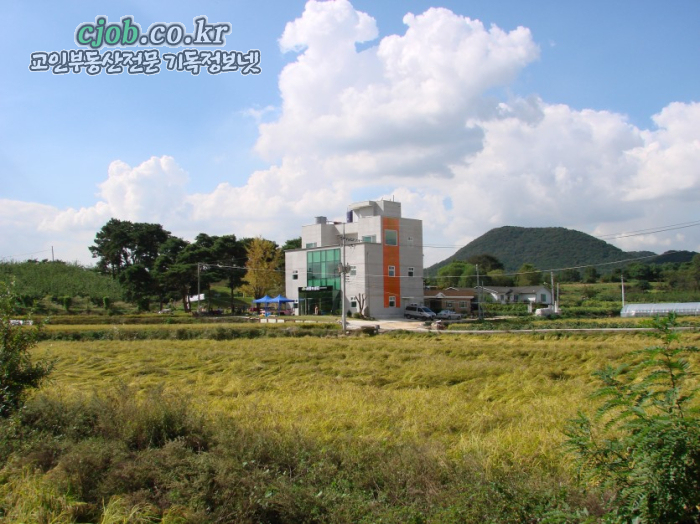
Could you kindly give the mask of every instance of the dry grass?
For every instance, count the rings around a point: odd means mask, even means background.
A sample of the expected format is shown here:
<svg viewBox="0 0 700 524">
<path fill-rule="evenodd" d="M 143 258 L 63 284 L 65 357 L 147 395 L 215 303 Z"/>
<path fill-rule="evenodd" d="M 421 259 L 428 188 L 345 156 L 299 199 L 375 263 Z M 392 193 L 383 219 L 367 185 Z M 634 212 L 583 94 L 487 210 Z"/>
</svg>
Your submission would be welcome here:
<svg viewBox="0 0 700 524">
<path fill-rule="evenodd" d="M 476 459 L 488 469 L 512 467 L 561 473 L 568 468 L 559 451 L 564 422 L 587 405 L 587 396 L 593 388 L 592 372 L 606 364 L 615 364 L 626 352 L 652 344 L 647 336 L 626 334 L 577 336 L 511 334 L 491 336 L 386 336 L 370 338 L 288 338 L 241 340 L 45 342 L 35 351 L 58 359 L 51 384 L 45 388 L 63 395 L 108 388 L 113 384 L 126 384 L 141 390 L 159 387 L 189 394 L 215 418 L 230 417 L 243 427 L 283 433 L 294 432 L 312 439 L 334 443 L 372 441 L 424 443 L 443 447 L 446 457 Z M 685 334 L 684 341 L 698 345 L 700 334 Z"/>
</svg>

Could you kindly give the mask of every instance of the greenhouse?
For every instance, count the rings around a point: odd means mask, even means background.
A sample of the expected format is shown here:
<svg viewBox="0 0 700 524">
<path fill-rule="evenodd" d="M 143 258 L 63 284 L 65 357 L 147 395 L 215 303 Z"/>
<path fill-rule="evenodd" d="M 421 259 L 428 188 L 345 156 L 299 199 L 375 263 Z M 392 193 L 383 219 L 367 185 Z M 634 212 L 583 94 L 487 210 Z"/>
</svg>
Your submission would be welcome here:
<svg viewBox="0 0 700 524">
<path fill-rule="evenodd" d="M 695 316 L 700 315 L 700 302 L 691 302 L 687 303 L 663 303 L 633 304 L 624 305 L 621 311 L 621 317 L 641 317 L 663 315 L 670 313 L 675 313 L 680 316 Z"/>
</svg>

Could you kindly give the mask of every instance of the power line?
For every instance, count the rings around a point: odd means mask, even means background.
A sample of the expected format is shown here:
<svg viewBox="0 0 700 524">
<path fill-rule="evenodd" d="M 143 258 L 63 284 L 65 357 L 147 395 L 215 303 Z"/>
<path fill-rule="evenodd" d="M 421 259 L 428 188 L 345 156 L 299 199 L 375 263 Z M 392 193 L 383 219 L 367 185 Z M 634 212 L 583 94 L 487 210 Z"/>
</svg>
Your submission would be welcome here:
<svg viewBox="0 0 700 524">
<path fill-rule="evenodd" d="M 607 262 L 593 263 L 561 268 L 539 269 L 526 272 L 518 272 L 502 273 L 495 276 L 515 276 L 527 274 L 531 274 L 545 272 L 560 272 L 571 269 L 584 269 L 590 267 L 596 267 L 619 264 L 659 257 L 660 255 L 655 254 L 653 255 L 649 255 Z M 426 277 L 429 278 L 459 278 L 464 277 L 468 278 L 472 277 L 476 277 L 476 275 L 437 275 L 434 277 Z M 492 275 L 484 275 L 487 276 L 494 276 Z"/>
<path fill-rule="evenodd" d="M 688 228 L 700 225 L 700 221 L 696 221 L 692 222 L 688 222 L 666 226 L 661 226 L 656 228 L 652 228 L 633 231 L 626 233 L 613 234 L 598 236 L 596 238 L 604 239 L 605 238 L 624 238 L 643 235 Z"/>
<path fill-rule="evenodd" d="M 44 253 L 50 251 L 49 249 L 45 249 L 45 250 L 38 251 L 27 253 L 19 254 L 15 255 L 11 255 L 0 257 L 0 260 L 4 260 L 4 259 L 20 257 L 30 255 L 41 253 Z"/>
</svg>

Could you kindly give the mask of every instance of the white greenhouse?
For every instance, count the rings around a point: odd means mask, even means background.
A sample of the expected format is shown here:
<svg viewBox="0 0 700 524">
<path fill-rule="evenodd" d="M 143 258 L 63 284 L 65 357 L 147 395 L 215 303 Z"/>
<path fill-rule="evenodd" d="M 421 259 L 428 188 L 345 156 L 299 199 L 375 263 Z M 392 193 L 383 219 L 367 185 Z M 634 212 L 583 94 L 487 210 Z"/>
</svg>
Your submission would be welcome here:
<svg viewBox="0 0 700 524">
<path fill-rule="evenodd" d="M 663 316 L 669 313 L 675 313 L 680 316 L 696 316 L 700 315 L 700 302 L 691 302 L 687 303 L 668 303 L 628 304 L 624 306 L 621 311 L 621 317 L 634 317 Z"/>
</svg>

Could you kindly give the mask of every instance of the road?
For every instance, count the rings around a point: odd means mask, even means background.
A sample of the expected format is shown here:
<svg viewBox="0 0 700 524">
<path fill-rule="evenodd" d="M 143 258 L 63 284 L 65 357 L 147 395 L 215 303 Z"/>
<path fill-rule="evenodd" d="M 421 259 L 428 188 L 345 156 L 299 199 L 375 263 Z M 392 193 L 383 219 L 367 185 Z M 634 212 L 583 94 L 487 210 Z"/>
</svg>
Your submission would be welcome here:
<svg viewBox="0 0 700 524">
<path fill-rule="evenodd" d="M 634 332 L 651 332 L 656 330 L 653 328 L 637 328 L 631 327 L 629 328 L 556 328 L 501 330 L 441 330 L 440 333 L 451 334 L 482 334 L 517 333 L 559 333 L 563 332 L 580 333 L 611 333 Z M 373 327 L 379 326 L 380 333 L 385 331 L 400 330 L 419 332 L 437 332 L 434 326 L 426 326 L 423 320 L 406 320 L 402 319 L 388 320 L 368 320 L 348 319 L 347 324 L 349 330 L 361 329 L 364 326 Z M 698 331 L 697 327 L 681 327 L 675 329 L 679 331 Z"/>
</svg>

